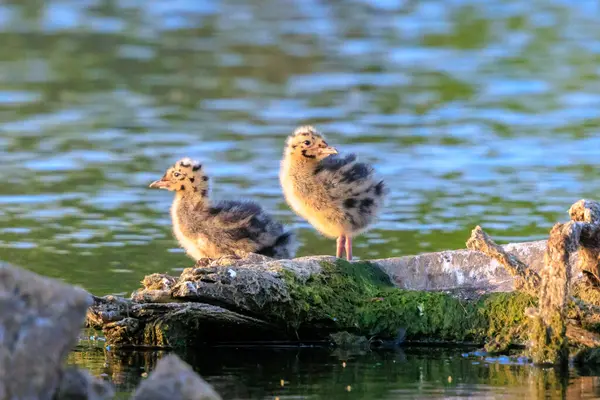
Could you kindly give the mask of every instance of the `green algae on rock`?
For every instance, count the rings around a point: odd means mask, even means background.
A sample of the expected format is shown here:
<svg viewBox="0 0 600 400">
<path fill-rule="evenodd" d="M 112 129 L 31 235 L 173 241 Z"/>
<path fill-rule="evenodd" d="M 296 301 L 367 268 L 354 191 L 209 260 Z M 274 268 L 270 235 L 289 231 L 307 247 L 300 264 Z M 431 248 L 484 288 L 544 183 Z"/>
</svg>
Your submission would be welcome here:
<svg viewBox="0 0 600 400">
<path fill-rule="evenodd" d="M 386 338 L 393 337 L 400 327 L 406 329 L 406 341 L 450 342 L 457 343 L 465 342 L 474 343 L 497 342 L 495 348 L 506 347 L 511 344 L 522 344 L 528 321 L 524 316 L 524 311 L 536 301 L 529 295 L 519 292 L 485 294 L 475 298 L 463 299 L 449 293 L 441 292 L 428 292 L 393 289 L 378 294 L 379 299 L 368 304 L 359 311 L 361 331 L 368 335 L 376 335 Z"/>
<path fill-rule="evenodd" d="M 313 326 L 317 324 L 321 326 L 328 326 L 336 330 L 354 328 L 358 328 L 359 310 L 383 288 L 392 288 L 393 286 L 388 276 L 378 267 L 368 262 L 350 262 L 340 259 L 332 261 L 320 261 L 321 271 L 317 274 L 312 274 L 304 278 L 288 270 L 283 270 L 281 276 L 286 285 L 291 301 L 284 311 L 285 319 L 293 329 L 300 329 L 304 326 Z"/>
<path fill-rule="evenodd" d="M 335 262 L 322 262 L 322 273 L 310 277 L 306 280 L 298 280 L 292 273 L 285 273 L 284 278 L 294 301 L 289 318 L 298 329 L 304 324 L 311 326 L 327 324 L 332 330 L 343 330 L 370 337 L 389 339 L 395 338 L 399 329 L 405 329 L 407 341 L 469 342 L 482 343 L 490 337 L 507 345 L 522 342 L 528 320 L 524 316 L 525 309 L 535 304 L 535 300 L 529 295 L 519 292 L 485 294 L 465 299 L 445 291 L 417 291 L 394 288 L 385 274 L 374 264 L 367 262 L 348 263 L 342 259 Z"/>
</svg>

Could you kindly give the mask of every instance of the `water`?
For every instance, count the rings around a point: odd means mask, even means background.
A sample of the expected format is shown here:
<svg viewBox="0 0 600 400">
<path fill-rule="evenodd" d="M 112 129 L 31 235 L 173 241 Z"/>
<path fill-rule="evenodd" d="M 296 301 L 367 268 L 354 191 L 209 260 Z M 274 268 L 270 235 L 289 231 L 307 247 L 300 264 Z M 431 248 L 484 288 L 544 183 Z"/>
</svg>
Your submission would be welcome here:
<svg viewBox="0 0 600 400">
<path fill-rule="evenodd" d="M 600 30 L 597 26 L 600 5 L 591 1 L 540 0 L 362 1 L 329 2 L 312 0 L 174 0 L 167 2 L 124 0 L 4 0 L 0 10 L 0 259 L 82 286 L 96 294 L 128 294 L 145 274 L 161 271 L 174 273 L 191 264 L 171 237 L 168 212 L 171 194 L 146 188 L 176 159 L 188 155 L 202 160 L 213 177 L 215 197 L 255 199 L 298 232 L 302 243 L 299 255 L 333 254 L 334 242 L 320 236 L 286 207 L 276 178 L 284 139 L 298 124 L 315 123 L 341 151 L 358 153 L 363 160 L 373 163 L 393 191 L 387 208 L 374 229 L 355 241 L 355 254 L 362 258 L 386 257 L 462 247 L 474 225 L 480 224 L 500 242 L 542 239 L 555 221 L 567 219 L 566 209 L 579 198 L 598 198 L 600 180 L 595 179 L 598 160 Z"/>
<path fill-rule="evenodd" d="M 368 352 L 358 353 L 307 348 L 293 349 L 219 348 L 204 350 L 181 356 L 226 399 L 360 399 L 371 400 L 471 398 L 476 399 L 525 399 L 547 398 L 589 399 L 600 397 L 600 370 L 573 369 L 569 374 L 563 374 L 551 369 L 534 368 L 507 357 L 489 358 L 460 350 L 422 348 L 398 350 L 393 352 Z M 118 398 L 125 399 L 155 366 L 157 359 L 164 356 L 163 352 L 138 353 L 105 351 L 89 344 L 84 344 L 68 358 L 72 363 L 86 365 L 95 374 L 116 383 Z"/>
</svg>

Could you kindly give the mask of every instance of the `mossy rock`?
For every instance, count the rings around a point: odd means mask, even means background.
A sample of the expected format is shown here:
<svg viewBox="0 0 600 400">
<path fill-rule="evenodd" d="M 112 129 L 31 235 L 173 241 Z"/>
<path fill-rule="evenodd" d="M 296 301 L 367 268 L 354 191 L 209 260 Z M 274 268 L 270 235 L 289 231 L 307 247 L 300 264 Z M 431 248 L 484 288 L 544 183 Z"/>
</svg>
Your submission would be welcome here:
<svg viewBox="0 0 600 400">
<path fill-rule="evenodd" d="M 378 292 L 385 288 L 392 288 L 393 286 L 388 276 L 380 269 L 367 262 L 350 263 L 341 259 L 334 262 L 321 262 L 322 273 L 310 275 L 306 280 L 299 279 L 297 275 L 289 271 L 283 270 L 282 275 L 287 287 L 291 300 L 282 314 L 291 327 L 295 329 L 300 329 L 304 326 L 313 324 L 328 326 L 335 330 L 358 327 L 357 310 L 364 306 L 366 299 L 374 297 Z"/>
<path fill-rule="evenodd" d="M 368 262 L 349 262 L 330 258 L 325 260 L 305 260 L 301 263 L 277 262 L 227 267 L 217 267 L 182 276 L 171 290 L 174 302 L 164 303 L 118 299 L 99 299 L 89 314 L 88 323 L 103 329 L 110 344 L 174 347 L 188 347 L 195 344 L 280 340 L 289 341 L 329 341 L 332 333 L 345 332 L 351 335 L 397 342 L 400 332 L 404 341 L 459 343 L 486 343 L 489 351 L 504 351 L 510 344 L 523 343 L 529 324 L 524 311 L 535 304 L 534 298 L 519 292 L 463 296 L 451 292 L 402 290 L 394 287 L 387 274 L 375 265 Z"/>
<path fill-rule="evenodd" d="M 322 263 L 322 273 L 313 275 L 305 280 L 300 280 L 293 273 L 283 273 L 292 301 L 283 314 L 291 327 L 301 332 L 317 327 L 334 331 L 346 331 L 365 336 L 389 339 L 395 338 L 401 328 L 406 330 L 406 340 L 449 342 L 491 342 L 490 350 L 502 350 L 512 343 L 520 343 L 526 335 L 528 321 L 524 314 L 525 309 L 534 305 L 535 301 L 531 296 L 518 292 L 486 294 L 476 299 L 462 300 L 451 293 L 403 290 L 394 287 L 386 274 L 377 267 L 367 262 L 351 263 L 342 260 Z"/>
</svg>

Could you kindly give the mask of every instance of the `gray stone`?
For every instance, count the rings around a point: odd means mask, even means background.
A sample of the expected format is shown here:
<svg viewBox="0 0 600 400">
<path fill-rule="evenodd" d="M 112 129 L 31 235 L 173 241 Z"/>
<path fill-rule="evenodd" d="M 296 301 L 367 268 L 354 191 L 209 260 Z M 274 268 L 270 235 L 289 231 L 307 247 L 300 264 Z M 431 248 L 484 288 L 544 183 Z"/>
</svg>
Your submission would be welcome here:
<svg viewBox="0 0 600 400">
<path fill-rule="evenodd" d="M 63 363 L 67 354 L 75 344 L 80 330 L 83 325 L 87 307 L 93 302 L 91 296 L 82 289 L 70 286 L 53 279 L 45 278 L 31 272 L 0 263 L 0 399 L 51 399 L 59 384 Z"/>
<path fill-rule="evenodd" d="M 112 399 L 115 394 L 113 386 L 109 383 L 93 376 L 87 371 L 72 367 L 65 370 L 62 376 L 59 387 L 53 400 L 101 400 Z"/>
<path fill-rule="evenodd" d="M 174 354 L 171 354 L 161 359 L 157 364 L 155 370 L 151 372 L 148 378 L 140 384 L 132 397 L 133 400 L 221 400 L 221 398 L 208 383 L 195 373 L 191 367 Z"/>
</svg>

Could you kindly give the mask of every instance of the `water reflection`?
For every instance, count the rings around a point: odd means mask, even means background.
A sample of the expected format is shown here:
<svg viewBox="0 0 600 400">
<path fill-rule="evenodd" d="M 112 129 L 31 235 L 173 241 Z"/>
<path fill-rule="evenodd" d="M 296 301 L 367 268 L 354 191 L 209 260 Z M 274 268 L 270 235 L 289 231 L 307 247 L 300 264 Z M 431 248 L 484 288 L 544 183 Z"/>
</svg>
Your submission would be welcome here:
<svg viewBox="0 0 600 400">
<path fill-rule="evenodd" d="M 421 348 L 405 349 L 394 352 L 358 353 L 313 349 L 220 348 L 206 349 L 190 354 L 179 354 L 225 398 L 229 399 L 342 398 L 363 399 L 450 398 L 563 398 L 576 399 L 597 398 L 600 394 L 599 371 L 572 370 L 563 372 L 552 369 L 543 369 L 517 363 L 462 355 L 460 351 Z M 134 352 L 106 351 L 91 345 L 82 344 L 69 358 L 70 363 L 89 368 L 94 375 L 103 377 L 116 385 L 122 399 L 144 379 L 142 375 L 154 369 L 157 361 L 166 352 Z"/>
<path fill-rule="evenodd" d="M 565 219 L 568 206 L 581 197 L 594 197 L 600 188 L 594 177 L 600 140 L 594 133 L 598 126 L 597 64 L 600 33 L 595 27 L 598 6 L 590 2 L 503 0 L 481 2 L 469 0 L 390 3 L 378 0 L 340 2 L 245 0 L 142 2 L 126 0 L 7 0 L 0 5 L 0 147 L 0 259 L 79 284 L 99 294 L 131 291 L 145 273 L 177 270 L 189 264 L 171 237 L 168 216 L 170 195 L 145 188 L 171 161 L 188 154 L 204 160 L 216 182 L 214 192 L 217 197 L 258 199 L 281 220 L 297 227 L 303 245 L 299 255 L 333 253 L 332 245 L 289 211 L 282 198 L 276 175 L 284 138 L 299 123 L 311 122 L 323 129 L 337 146 L 375 164 L 392 189 L 390 204 L 376 228 L 355 242 L 361 258 L 383 257 L 463 246 L 471 228 L 478 223 L 503 241 L 542 238 L 556 220 Z"/>
</svg>

